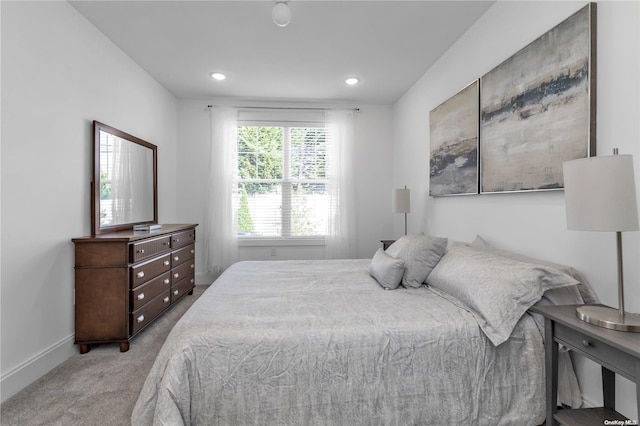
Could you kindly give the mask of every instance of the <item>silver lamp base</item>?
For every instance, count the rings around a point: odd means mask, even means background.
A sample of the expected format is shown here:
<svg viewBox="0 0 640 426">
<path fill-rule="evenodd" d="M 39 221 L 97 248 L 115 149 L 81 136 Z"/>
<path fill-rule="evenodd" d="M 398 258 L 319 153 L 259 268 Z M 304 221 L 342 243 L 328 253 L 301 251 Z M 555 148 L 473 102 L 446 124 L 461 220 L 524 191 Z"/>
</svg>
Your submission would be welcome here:
<svg viewBox="0 0 640 426">
<path fill-rule="evenodd" d="M 588 323 L 613 330 L 632 332 L 640 332 L 640 314 L 625 313 L 623 317 L 620 314 L 618 309 L 602 306 L 581 306 L 576 309 L 576 314 L 578 318 Z"/>
</svg>

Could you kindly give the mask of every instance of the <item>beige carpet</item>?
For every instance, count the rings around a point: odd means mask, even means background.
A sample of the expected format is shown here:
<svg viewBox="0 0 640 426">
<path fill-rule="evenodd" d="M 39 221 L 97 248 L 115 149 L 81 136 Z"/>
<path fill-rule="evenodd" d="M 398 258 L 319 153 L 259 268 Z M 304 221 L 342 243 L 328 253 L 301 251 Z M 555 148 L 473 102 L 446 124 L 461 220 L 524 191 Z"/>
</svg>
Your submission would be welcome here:
<svg viewBox="0 0 640 426">
<path fill-rule="evenodd" d="M 208 286 L 196 286 L 193 296 L 187 295 L 172 308 L 166 312 L 150 326 L 132 340 L 129 351 L 120 353 L 118 344 L 106 344 L 92 347 L 89 353 L 82 355 L 78 353 L 29 386 L 0 405 L 0 422 L 2 426 L 23 425 L 129 425 L 131 412 L 148 373 L 158 352 L 174 324 Z"/>
</svg>

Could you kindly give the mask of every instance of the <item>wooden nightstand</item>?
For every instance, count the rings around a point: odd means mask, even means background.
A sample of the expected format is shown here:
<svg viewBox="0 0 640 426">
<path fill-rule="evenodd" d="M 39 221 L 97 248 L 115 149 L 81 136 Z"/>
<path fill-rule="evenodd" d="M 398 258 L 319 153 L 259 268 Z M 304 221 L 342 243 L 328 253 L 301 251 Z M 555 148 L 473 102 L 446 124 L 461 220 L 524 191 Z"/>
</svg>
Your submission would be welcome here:
<svg viewBox="0 0 640 426">
<path fill-rule="evenodd" d="M 546 426 L 555 425 L 554 420 L 564 425 L 603 425 L 605 420 L 626 420 L 628 419 L 615 411 L 615 374 L 619 374 L 636 383 L 636 396 L 638 409 L 640 413 L 640 333 L 615 331 L 589 324 L 576 318 L 575 305 L 564 305 L 562 306 L 534 306 L 530 310 L 545 316 L 546 384 Z M 604 407 L 598 408 L 557 410 L 558 348 L 557 342 L 601 365 L 603 386 Z"/>
</svg>

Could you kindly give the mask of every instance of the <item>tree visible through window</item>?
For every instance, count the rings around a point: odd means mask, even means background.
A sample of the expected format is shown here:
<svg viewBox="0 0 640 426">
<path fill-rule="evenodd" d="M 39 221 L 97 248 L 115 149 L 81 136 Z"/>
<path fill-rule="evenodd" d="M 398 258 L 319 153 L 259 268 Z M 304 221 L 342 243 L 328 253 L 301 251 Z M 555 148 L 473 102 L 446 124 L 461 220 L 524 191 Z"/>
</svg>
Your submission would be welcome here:
<svg viewBox="0 0 640 426">
<path fill-rule="evenodd" d="M 269 237 L 302 237 L 327 235 L 328 201 L 326 167 L 326 129 L 313 127 L 242 126 L 238 126 L 238 220 L 238 234 L 244 236 Z"/>
</svg>

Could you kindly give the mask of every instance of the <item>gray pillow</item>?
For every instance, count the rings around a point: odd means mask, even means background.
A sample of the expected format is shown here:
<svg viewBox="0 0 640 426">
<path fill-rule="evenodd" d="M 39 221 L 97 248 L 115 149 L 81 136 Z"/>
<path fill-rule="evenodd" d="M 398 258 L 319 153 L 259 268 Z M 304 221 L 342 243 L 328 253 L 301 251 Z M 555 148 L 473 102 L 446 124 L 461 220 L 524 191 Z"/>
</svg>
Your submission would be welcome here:
<svg viewBox="0 0 640 426">
<path fill-rule="evenodd" d="M 405 268 L 403 259 L 397 259 L 389 255 L 381 248 L 379 248 L 374 255 L 369 268 L 370 275 L 375 278 L 382 287 L 386 289 L 396 289 L 401 281 Z"/>
<path fill-rule="evenodd" d="M 425 281 L 430 273 L 440 260 L 444 254 L 447 246 L 447 238 L 433 237 L 420 234 L 402 237 L 386 250 L 388 254 L 404 261 L 405 271 L 402 280 L 402 285 L 406 287 L 420 287 Z"/>
<path fill-rule="evenodd" d="M 472 247 L 488 251 L 500 255 L 524 262 L 543 265 L 556 269 L 561 272 L 565 273 L 579 281 L 579 285 L 573 287 L 569 287 L 551 290 L 545 293 L 542 299 L 546 299 L 552 304 L 592 304 L 599 303 L 598 297 L 585 277 L 573 267 L 535 258 L 509 251 L 496 248 L 484 240 L 481 236 L 477 235 L 475 239 L 471 244 Z"/>
<path fill-rule="evenodd" d="M 540 299 L 547 289 L 575 285 L 579 282 L 568 275 L 550 267 L 523 262 L 464 245 L 455 245 L 449 247 L 447 252 L 431 273 L 427 281 L 428 285 L 452 296 L 464 304 L 474 316 L 486 336 L 497 346 L 508 339 L 516 324 L 525 312 Z"/>
<path fill-rule="evenodd" d="M 386 253 L 395 258 L 396 258 L 403 247 L 407 244 L 409 240 L 412 236 L 409 236 L 405 235 L 396 240 L 393 244 L 386 249 Z"/>
</svg>

